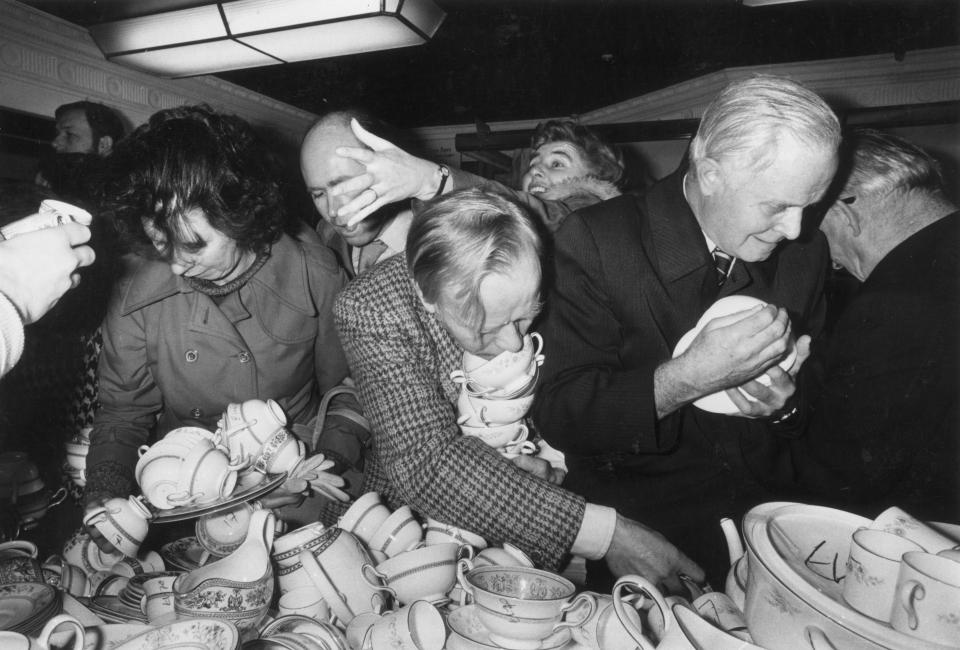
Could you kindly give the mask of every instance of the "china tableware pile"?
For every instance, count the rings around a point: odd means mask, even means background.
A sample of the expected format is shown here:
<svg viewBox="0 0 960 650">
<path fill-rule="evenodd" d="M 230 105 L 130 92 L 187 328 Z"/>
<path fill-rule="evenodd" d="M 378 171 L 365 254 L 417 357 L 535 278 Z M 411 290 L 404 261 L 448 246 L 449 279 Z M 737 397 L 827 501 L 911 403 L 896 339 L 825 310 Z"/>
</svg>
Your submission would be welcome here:
<svg viewBox="0 0 960 650">
<path fill-rule="evenodd" d="M 874 521 L 831 508 L 791 503 L 770 503 L 753 508 L 745 517 L 743 531 L 747 548 L 748 568 L 745 615 L 750 631 L 757 643 L 772 650 L 810 645 L 821 647 L 906 650 L 960 647 L 960 564 L 950 557 L 951 548 L 960 544 L 960 527 L 942 525 L 927 526 L 906 515 L 899 526 L 885 524 L 889 511 Z M 895 566 L 892 573 L 876 573 L 853 541 L 864 537 L 861 531 L 892 532 L 909 539 L 913 530 L 933 531 L 941 545 L 918 551 L 892 544 Z M 862 591 L 868 589 L 878 617 L 867 616 Z M 879 602 L 889 596 L 893 613 Z"/>
<path fill-rule="evenodd" d="M 524 336 L 522 349 L 516 352 L 506 351 L 489 360 L 464 351 L 461 368 L 451 372 L 451 378 L 461 386 L 458 401 L 458 423 L 464 435 L 475 436 L 507 457 L 536 453 L 539 448 L 528 439 L 529 431 L 523 421 L 532 403 L 541 365 L 544 360 L 541 335 L 533 333 Z"/>
</svg>

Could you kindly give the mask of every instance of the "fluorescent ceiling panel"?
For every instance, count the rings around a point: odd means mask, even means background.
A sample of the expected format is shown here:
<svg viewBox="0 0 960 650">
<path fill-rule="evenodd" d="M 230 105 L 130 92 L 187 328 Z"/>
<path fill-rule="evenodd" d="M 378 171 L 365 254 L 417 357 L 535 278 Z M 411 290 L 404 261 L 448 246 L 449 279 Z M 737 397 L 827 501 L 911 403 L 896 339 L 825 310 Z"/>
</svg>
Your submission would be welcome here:
<svg viewBox="0 0 960 650">
<path fill-rule="evenodd" d="M 425 39 L 394 18 L 382 16 L 368 18 L 248 36 L 238 36 L 238 40 L 266 53 L 286 61 L 299 61 L 353 54 L 422 44 Z"/>
<path fill-rule="evenodd" d="M 216 4 L 200 7 L 129 19 L 91 26 L 89 30 L 94 39 L 105 54 L 150 48 L 226 37 L 227 33 Z"/>
<path fill-rule="evenodd" d="M 212 72 L 262 66 L 280 63 L 279 61 L 231 40 L 203 43 L 121 55 L 113 57 L 111 61 L 139 69 L 154 74 L 171 77 L 193 76 Z"/>
<path fill-rule="evenodd" d="M 259 31 L 340 19 L 350 16 L 379 13 L 381 4 L 380 0 L 238 0 L 223 4 L 223 11 L 233 34 L 244 34 Z"/>
</svg>

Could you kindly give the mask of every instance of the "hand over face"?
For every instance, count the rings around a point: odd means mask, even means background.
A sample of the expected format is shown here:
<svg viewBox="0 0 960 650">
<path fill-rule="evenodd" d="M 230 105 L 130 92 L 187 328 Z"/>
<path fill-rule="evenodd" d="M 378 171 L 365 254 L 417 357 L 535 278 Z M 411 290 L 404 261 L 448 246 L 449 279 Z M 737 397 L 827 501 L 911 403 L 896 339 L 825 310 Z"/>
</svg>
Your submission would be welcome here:
<svg viewBox="0 0 960 650">
<path fill-rule="evenodd" d="M 351 128 L 358 139 L 369 148 L 357 147 L 342 147 L 337 150 L 338 155 L 355 160 L 365 168 L 365 173 L 340 183 L 330 189 L 332 196 L 354 195 L 352 200 L 339 208 L 336 216 L 341 220 L 348 218 L 347 225 L 351 226 L 361 221 L 384 205 L 411 198 L 429 199 L 433 196 L 431 184 L 438 166 L 426 160 L 414 157 L 391 143 L 368 132 L 354 118 L 351 122 Z"/>
<path fill-rule="evenodd" d="M 16 306 L 25 324 L 33 323 L 51 309 L 65 292 L 79 283 L 78 268 L 91 264 L 95 259 L 94 251 L 89 246 L 81 245 L 90 240 L 90 231 L 88 227 L 73 222 L 64 225 L 18 235 L 8 240 L 0 241 L 0 291 Z"/>
<path fill-rule="evenodd" d="M 612 541 L 605 558 L 606 562 L 615 578 L 630 574 L 638 574 L 647 579 L 667 593 L 683 593 L 683 586 L 680 579 L 681 574 L 698 583 L 703 583 L 705 576 L 703 570 L 659 533 L 637 522 L 618 515 Z"/>
</svg>

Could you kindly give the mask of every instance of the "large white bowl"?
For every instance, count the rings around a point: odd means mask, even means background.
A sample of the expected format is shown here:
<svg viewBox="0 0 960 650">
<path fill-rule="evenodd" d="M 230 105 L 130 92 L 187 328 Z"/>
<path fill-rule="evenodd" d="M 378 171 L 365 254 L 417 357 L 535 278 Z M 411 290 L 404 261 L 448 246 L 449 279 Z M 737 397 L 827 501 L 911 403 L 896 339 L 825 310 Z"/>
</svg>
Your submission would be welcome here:
<svg viewBox="0 0 960 650">
<path fill-rule="evenodd" d="M 771 650 L 805 648 L 838 648 L 858 650 L 943 650 L 941 646 L 901 633 L 850 608 L 842 601 L 842 584 L 852 533 L 870 523 L 868 519 L 839 510 L 810 505 L 776 503 L 762 505 L 751 510 L 744 519 L 743 531 L 748 551 L 749 571 L 745 613 L 748 626 L 756 644 Z"/>
</svg>

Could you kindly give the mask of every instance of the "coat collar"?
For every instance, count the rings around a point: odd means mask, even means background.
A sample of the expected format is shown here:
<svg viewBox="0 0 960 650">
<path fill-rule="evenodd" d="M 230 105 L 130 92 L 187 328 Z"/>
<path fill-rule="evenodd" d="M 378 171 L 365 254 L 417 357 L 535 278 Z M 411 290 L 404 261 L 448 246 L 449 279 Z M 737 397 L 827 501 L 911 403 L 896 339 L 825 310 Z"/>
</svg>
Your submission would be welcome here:
<svg viewBox="0 0 960 650">
<path fill-rule="evenodd" d="M 248 282 L 256 291 L 268 293 L 292 309 L 311 316 L 316 311 L 310 294 L 306 260 L 304 250 L 290 237 L 284 234 L 271 248 L 271 255 L 262 268 Z M 123 293 L 120 313 L 125 316 L 178 293 L 192 293 L 196 291 L 182 279 L 172 273 L 167 263 L 130 256 L 126 270 L 131 279 Z"/>
</svg>

